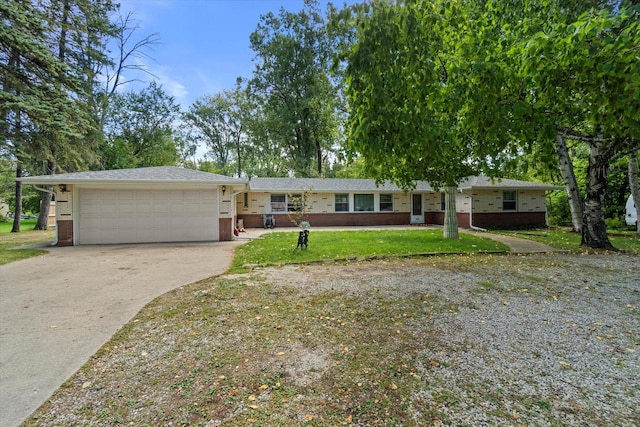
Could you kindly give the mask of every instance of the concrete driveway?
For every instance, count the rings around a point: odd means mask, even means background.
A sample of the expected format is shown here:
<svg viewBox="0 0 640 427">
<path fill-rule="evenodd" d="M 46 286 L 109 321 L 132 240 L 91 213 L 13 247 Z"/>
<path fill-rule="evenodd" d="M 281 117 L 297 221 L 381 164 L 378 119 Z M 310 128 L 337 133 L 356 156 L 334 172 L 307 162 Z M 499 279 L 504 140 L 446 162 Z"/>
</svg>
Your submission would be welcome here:
<svg viewBox="0 0 640 427">
<path fill-rule="evenodd" d="M 99 349 L 117 331 L 152 299 L 175 288 L 224 272 L 231 262 L 233 249 L 244 240 L 240 241 L 198 244 L 168 244 L 93 246 L 53 248 L 45 255 L 0 266 L 0 427 L 12 427 L 18 425 L 36 409 Z"/>
</svg>

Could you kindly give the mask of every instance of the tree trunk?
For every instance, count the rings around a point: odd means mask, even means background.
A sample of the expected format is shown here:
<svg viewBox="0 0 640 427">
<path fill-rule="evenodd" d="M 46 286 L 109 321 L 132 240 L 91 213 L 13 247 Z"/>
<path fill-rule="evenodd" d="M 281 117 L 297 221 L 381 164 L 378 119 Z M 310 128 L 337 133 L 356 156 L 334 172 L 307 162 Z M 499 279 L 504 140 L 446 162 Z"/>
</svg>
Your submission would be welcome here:
<svg viewBox="0 0 640 427">
<path fill-rule="evenodd" d="M 602 142 L 593 142 L 589 144 L 589 161 L 587 171 L 587 175 L 582 230 L 582 237 L 581 244 L 592 248 L 612 250 L 616 250 L 609 240 L 604 219 L 604 198 L 607 186 L 607 171 L 609 164 L 609 157 L 608 153 L 602 153 Z"/>
<path fill-rule="evenodd" d="M 453 185 L 448 185 L 445 189 L 445 207 L 444 230 L 444 238 L 449 239 L 459 239 L 458 228 L 458 224 L 456 210 L 456 196 L 457 186 Z"/>
<path fill-rule="evenodd" d="M 15 204 L 14 219 L 12 228 L 11 232 L 20 232 L 20 218 L 22 214 L 22 181 L 15 181 Z M 16 178 L 22 178 L 22 164 L 18 159 L 16 170 Z"/>
<path fill-rule="evenodd" d="M 316 147 L 317 155 L 317 172 L 319 177 L 323 176 L 322 175 L 322 150 L 321 145 L 319 139 L 316 139 L 315 143 Z"/>
<path fill-rule="evenodd" d="M 580 233 L 582 229 L 583 213 L 583 206 L 578 187 L 577 181 L 575 176 L 574 169 L 565 140 L 562 135 L 557 134 L 555 140 L 555 147 L 559 162 L 559 167 L 565 186 L 568 198 L 572 221 L 573 231 Z"/>
<path fill-rule="evenodd" d="M 242 166 L 241 145 L 241 139 L 242 125 L 238 131 L 236 138 L 237 160 L 237 168 L 238 178 L 242 177 L 241 176 Z"/>
<path fill-rule="evenodd" d="M 50 191 L 44 191 L 42 195 L 39 214 L 34 230 L 47 230 L 48 226 L 48 220 L 50 208 L 50 204 L 52 199 L 52 193 L 48 192 L 53 190 L 53 186 L 44 186 L 43 188 Z M 55 162 L 51 160 L 47 160 L 47 174 L 51 175 L 55 174 L 56 166 Z"/>
<path fill-rule="evenodd" d="M 628 171 L 629 183 L 631 191 L 632 196 L 636 207 L 636 214 L 640 209 L 640 189 L 638 181 L 638 151 L 634 149 L 629 155 L 629 162 Z M 636 220 L 636 230 L 638 235 L 640 235 L 640 221 Z"/>
</svg>

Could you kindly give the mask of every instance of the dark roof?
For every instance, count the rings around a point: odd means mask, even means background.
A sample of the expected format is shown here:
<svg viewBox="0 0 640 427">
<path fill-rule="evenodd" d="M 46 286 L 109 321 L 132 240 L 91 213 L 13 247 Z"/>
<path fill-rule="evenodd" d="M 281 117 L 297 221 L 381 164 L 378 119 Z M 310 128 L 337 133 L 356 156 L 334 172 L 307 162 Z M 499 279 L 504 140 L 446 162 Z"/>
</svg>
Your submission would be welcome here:
<svg viewBox="0 0 640 427">
<path fill-rule="evenodd" d="M 171 166 L 156 167 L 80 172 L 61 174 L 26 177 L 18 179 L 27 184 L 41 184 L 45 185 L 58 184 L 91 183 L 166 183 L 195 184 L 220 184 L 232 185 L 245 184 L 248 180 L 233 178 L 222 175 Z"/>
<path fill-rule="evenodd" d="M 279 192 L 301 191 L 322 192 L 399 192 L 403 189 L 389 181 L 377 186 L 374 179 L 334 179 L 312 178 L 252 178 L 249 182 L 250 191 Z M 494 179 L 482 177 L 468 177 L 460 183 L 458 188 L 462 190 L 483 189 L 509 189 L 522 190 L 526 189 L 545 190 L 552 190 L 561 189 L 562 187 L 539 183 L 507 179 Z M 426 181 L 418 181 L 414 191 L 421 192 L 430 192 L 435 191 Z"/>
</svg>

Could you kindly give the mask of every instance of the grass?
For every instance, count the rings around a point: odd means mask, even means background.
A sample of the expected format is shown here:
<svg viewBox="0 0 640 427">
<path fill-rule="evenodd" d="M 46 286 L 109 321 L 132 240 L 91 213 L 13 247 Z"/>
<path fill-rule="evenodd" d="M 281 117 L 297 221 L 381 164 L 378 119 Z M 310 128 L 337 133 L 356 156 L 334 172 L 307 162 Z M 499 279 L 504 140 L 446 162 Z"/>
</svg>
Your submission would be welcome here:
<svg viewBox="0 0 640 427">
<path fill-rule="evenodd" d="M 569 228 L 559 228 L 555 229 L 552 228 L 548 229 L 540 229 L 517 231 L 507 231 L 502 233 L 517 237 L 536 241 L 560 249 L 576 253 L 590 253 L 595 251 L 592 249 L 580 246 L 581 238 L 580 234 L 572 232 Z M 614 247 L 623 251 L 638 254 L 640 254 L 640 239 L 637 234 L 631 233 L 615 233 L 615 235 L 610 235 L 609 238 Z"/>
<path fill-rule="evenodd" d="M 431 253 L 466 253 L 496 251 L 508 251 L 506 246 L 490 239 L 461 233 L 459 240 L 447 239 L 442 238 L 442 230 L 421 229 L 417 230 L 368 230 L 346 231 L 312 231 L 309 238 L 309 247 L 305 249 L 296 249 L 298 232 L 279 232 L 266 234 L 262 238 L 237 248 L 230 272 L 244 272 L 247 265 L 264 266 L 292 263 L 301 263 L 328 260 L 416 255 Z"/>
<path fill-rule="evenodd" d="M 55 237 L 55 231 L 51 230 L 33 230 L 37 220 L 23 220 L 21 223 L 21 231 L 18 233 L 11 233 L 12 222 L 0 222 L 0 265 L 6 264 L 15 261 L 41 255 L 47 251 L 36 249 L 15 248 L 20 246 L 50 241 L 53 241 Z"/>
</svg>

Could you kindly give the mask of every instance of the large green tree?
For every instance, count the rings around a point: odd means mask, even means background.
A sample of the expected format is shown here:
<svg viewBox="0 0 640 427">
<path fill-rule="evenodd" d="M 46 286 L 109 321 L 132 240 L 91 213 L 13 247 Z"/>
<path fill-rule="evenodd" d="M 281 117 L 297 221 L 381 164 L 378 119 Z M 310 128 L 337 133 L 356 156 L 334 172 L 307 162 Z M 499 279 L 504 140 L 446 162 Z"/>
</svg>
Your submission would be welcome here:
<svg viewBox="0 0 640 427">
<path fill-rule="evenodd" d="M 316 0 L 305 0 L 304 7 L 299 13 L 288 12 L 283 7 L 278 14 L 270 13 L 262 16 L 257 28 L 250 36 L 251 48 L 256 52 L 255 67 L 250 86 L 252 96 L 260 100 L 264 127 L 269 137 L 282 151 L 289 171 L 301 176 L 322 175 L 323 166 L 336 138 L 338 123 L 336 117 L 336 91 L 329 75 L 331 51 L 325 23 Z"/>
<path fill-rule="evenodd" d="M 225 90 L 210 96 L 205 96 L 195 101 L 183 116 L 184 121 L 193 140 L 208 148 L 208 156 L 215 166 L 216 172 L 230 175 L 235 173 L 239 177 L 243 175 L 244 162 L 250 149 L 247 136 L 247 122 L 251 113 L 246 91 L 239 82 L 234 90 Z"/>
<path fill-rule="evenodd" d="M 94 132 L 95 126 L 87 107 L 88 89 L 87 61 L 105 61 L 99 35 L 108 30 L 106 14 L 114 8 L 109 0 L 80 0 L 46 1 L 19 0 L 0 3 L 0 65 L 2 69 L 2 86 L 0 94 L 0 127 L 2 151 L 15 160 L 16 176 L 21 176 L 24 170 L 37 173 L 54 173 L 60 165 L 71 166 L 83 163 L 92 151 L 86 143 L 93 141 L 88 136 Z M 19 215 L 21 208 L 21 184 L 16 183 L 16 218 L 13 231 L 19 231 Z M 49 194 L 43 200 L 43 211 L 48 208 Z"/>
<path fill-rule="evenodd" d="M 350 112 L 347 148 L 352 156 L 359 154 L 363 156 L 368 172 L 380 181 L 389 179 L 409 190 L 418 180 L 427 180 L 436 188 L 446 188 L 445 237 L 458 238 L 455 204 L 455 186 L 466 176 L 483 171 L 494 174 L 508 148 L 510 139 L 500 130 L 507 126 L 483 120 L 489 111 L 497 112 L 504 108 L 504 73 L 507 68 L 487 61 L 490 34 L 488 30 L 477 32 L 476 23 L 487 19 L 481 7 L 473 2 L 434 2 L 409 1 L 396 4 L 377 2 L 361 21 L 357 41 L 347 56 L 346 81 Z"/>
<path fill-rule="evenodd" d="M 180 109 L 174 98 L 163 91 L 162 87 L 153 81 L 146 88 L 139 92 L 116 93 L 110 103 L 105 123 L 106 138 L 100 149 L 101 168 L 106 169 L 115 169 L 154 166 L 169 165 L 175 165 L 180 158 L 179 148 L 176 143 L 174 132 L 180 115 Z"/>
<path fill-rule="evenodd" d="M 613 249 L 606 232 L 604 202 L 607 191 L 607 174 L 611 159 L 638 149 L 638 135 L 640 131 L 640 63 L 637 52 L 640 41 L 639 8 L 626 2 L 608 3 L 574 1 L 570 8 L 564 1 L 522 1 L 517 9 L 505 8 L 502 12 L 502 23 L 515 14 L 521 17 L 520 25 L 511 27 L 502 41 L 510 45 L 509 52 L 518 63 L 521 80 L 526 88 L 525 97 L 530 107 L 527 115 L 520 115 L 521 122 L 538 132 L 535 142 L 540 143 L 553 139 L 558 142 L 568 139 L 585 143 L 589 152 L 581 226 L 582 244 L 596 248 Z M 557 150 L 566 187 L 576 187 L 569 177 L 573 170 L 570 159 Z"/>
</svg>

